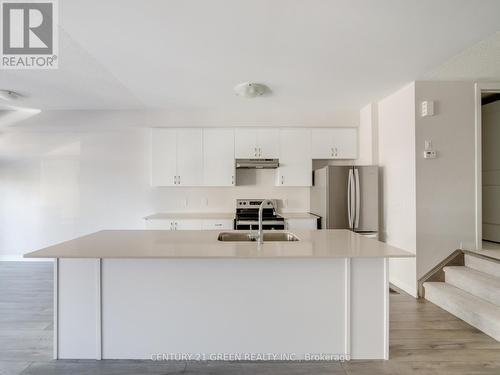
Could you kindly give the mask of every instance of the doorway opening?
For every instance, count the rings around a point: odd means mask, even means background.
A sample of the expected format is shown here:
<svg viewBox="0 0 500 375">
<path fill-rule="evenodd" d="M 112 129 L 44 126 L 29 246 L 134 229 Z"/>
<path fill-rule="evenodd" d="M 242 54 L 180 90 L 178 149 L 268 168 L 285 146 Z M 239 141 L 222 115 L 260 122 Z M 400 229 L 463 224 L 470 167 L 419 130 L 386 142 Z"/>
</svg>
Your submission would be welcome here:
<svg viewBox="0 0 500 375">
<path fill-rule="evenodd" d="M 489 250 L 496 257 L 500 258 L 500 84 L 476 84 L 476 176 L 477 180 L 476 189 L 476 245 L 477 249 Z"/>
</svg>

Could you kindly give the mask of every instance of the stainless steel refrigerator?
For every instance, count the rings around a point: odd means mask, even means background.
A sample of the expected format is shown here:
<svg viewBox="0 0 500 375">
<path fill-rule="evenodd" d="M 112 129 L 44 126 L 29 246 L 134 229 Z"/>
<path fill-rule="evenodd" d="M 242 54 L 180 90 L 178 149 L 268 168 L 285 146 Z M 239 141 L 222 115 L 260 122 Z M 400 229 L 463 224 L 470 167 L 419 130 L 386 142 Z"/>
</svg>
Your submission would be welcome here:
<svg viewBox="0 0 500 375">
<path fill-rule="evenodd" d="M 314 171 L 314 177 L 310 197 L 310 207 L 311 213 L 321 216 L 321 229 L 347 229 L 376 238 L 378 229 L 378 166 L 327 166 Z"/>
</svg>

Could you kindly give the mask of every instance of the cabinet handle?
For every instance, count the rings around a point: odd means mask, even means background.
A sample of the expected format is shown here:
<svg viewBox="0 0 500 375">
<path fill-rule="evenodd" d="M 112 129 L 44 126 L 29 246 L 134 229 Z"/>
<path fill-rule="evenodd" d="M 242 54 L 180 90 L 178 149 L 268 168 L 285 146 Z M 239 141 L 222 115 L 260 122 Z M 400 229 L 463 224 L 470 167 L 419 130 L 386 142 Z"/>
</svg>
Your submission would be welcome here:
<svg viewBox="0 0 500 375">
<path fill-rule="evenodd" d="M 174 185 L 177 184 L 177 176 L 174 176 Z"/>
<path fill-rule="evenodd" d="M 170 230 L 173 230 L 173 222 L 171 222 L 170 225 Z"/>
<path fill-rule="evenodd" d="M 257 157 L 257 149 L 255 146 L 254 151 L 254 156 Z"/>
<path fill-rule="evenodd" d="M 177 184 L 179 185 L 181 182 L 180 176 L 176 176 L 178 177 L 177 182 L 178 180 Z"/>
<path fill-rule="evenodd" d="M 174 230 L 177 230 L 177 222 L 174 222 Z"/>
<path fill-rule="evenodd" d="M 281 183 L 283 186 L 284 182 L 284 177 L 282 174 L 281 179 Z"/>
<path fill-rule="evenodd" d="M 259 146 L 259 157 L 262 157 L 262 150 Z"/>
<path fill-rule="evenodd" d="M 231 182 L 232 185 L 234 185 L 234 175 L 232 175 Z"/>
</svg>

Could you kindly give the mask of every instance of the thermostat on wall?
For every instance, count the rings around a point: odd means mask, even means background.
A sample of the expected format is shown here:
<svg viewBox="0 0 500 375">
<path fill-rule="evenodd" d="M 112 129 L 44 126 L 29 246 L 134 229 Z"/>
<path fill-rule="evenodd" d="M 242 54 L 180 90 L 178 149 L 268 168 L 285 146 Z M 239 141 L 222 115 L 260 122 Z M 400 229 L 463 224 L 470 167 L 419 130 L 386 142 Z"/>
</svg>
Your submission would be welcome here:
<svg viewBox="0 0 500 375">
<path fill-rule="evenodd" d="M 427 159 L 433 159 L 437 158 L 437 152 L 434 150 L 428 150 L 424 151 L 424 158 Z"/>
</svg>

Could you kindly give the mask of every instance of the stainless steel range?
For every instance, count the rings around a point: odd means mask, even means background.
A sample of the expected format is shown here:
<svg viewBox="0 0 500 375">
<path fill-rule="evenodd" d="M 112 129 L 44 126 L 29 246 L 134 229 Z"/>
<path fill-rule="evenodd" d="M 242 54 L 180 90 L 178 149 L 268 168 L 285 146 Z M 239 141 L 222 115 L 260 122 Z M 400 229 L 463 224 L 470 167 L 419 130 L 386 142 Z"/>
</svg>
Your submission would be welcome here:
<svg viewBox="0 0 500 375">
<path fill-rule="evenodd" d="M 258 230 L 258 217 L 259 207 L 264 200 L 265 199 L 237 199 L 236 204 L 236 208 L 235 229 L 240 230 Z M 284 218 L 277 214 L 271 203 L 267 203 L 263 210 L 263 230 L 281 230 L 285 229 L 285 223 Z M 277 207 L 275 200 L 274 203 L 274 207 Z"/>
</svg>

